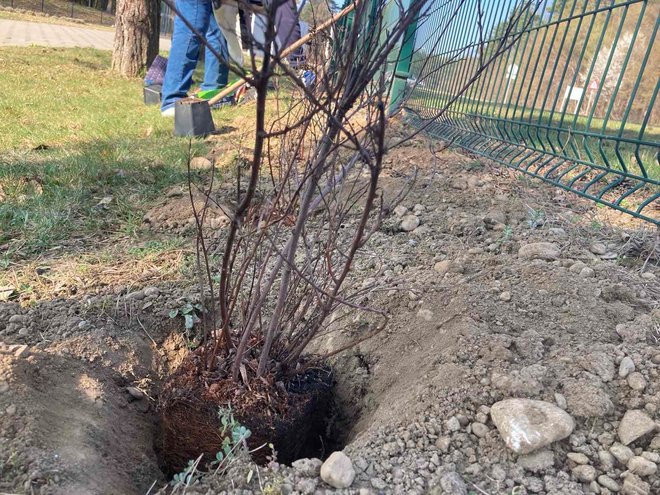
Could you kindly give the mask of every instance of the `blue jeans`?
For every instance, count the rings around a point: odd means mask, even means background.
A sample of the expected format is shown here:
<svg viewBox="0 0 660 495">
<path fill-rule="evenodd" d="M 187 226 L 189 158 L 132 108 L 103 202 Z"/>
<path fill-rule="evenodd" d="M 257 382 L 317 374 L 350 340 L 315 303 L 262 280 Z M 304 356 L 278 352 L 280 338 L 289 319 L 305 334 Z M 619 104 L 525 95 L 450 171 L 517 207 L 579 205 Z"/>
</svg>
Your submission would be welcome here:
<svg viewBox="0 0 660 495">
<path fill-rule="evenodd" d="M 178 16 L 175 16 L 170 53 L 162 89 L 162 97 L 161 110 L 165 110 L 173 106 L 178 99 L 185 98 L 192 84 L 193 74 L 198 61 L 202 44 L 195 35 Z M 200 33 L 204 33 L 209 44 L 224 57 L 228 57 L 227 45 L 213 14 L 212 4 L 211 0 L 177 0 L 176 5 L 181 13 Z M 204 80 L 201 86 L 201 90 L 212 90 L 220 88 L 227 84 L 228 76 L 228 68 L 216 58 L 210 50 L 205 50 Z"/>
</svg>

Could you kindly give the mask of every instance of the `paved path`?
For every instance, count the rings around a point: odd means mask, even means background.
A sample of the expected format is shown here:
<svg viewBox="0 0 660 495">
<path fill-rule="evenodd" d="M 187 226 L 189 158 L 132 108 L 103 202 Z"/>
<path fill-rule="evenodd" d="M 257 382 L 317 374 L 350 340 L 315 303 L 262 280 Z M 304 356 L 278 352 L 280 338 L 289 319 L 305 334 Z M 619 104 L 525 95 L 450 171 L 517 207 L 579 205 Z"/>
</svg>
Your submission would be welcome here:
<svg viewBox="0 0 660 495">
<path fill-rule="evenodd" d="M 0 46 L 18 46 L 43 45 L 57 47 L 88 47 L 107 50 L 112 50 L 114 32 L 110 30 L 104 30 L 87 27 L 80 27 L 22 21 L 0 19 Z M 160 38 L 160 50 L 170 50 L 170 39 Z"/>
</svg>

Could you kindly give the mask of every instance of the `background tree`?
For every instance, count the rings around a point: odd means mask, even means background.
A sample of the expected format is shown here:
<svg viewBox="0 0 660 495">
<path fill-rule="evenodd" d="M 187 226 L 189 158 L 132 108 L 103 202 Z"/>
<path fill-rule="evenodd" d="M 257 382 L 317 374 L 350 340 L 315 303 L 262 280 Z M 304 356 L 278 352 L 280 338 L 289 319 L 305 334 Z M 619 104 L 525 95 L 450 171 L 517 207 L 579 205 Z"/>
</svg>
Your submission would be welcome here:
<svg viewBox="0 0 660 495">
<path fill-rule="evenodd" d="M 112 62 L 112 70 L 129 77 L 135 77 L 146 67 L 151 63 L 158 53 L 159 49 L 159 36 L 160 2 L 156 0 L 118 0 L 116 6 L 115 35 Z"/>
</svg>

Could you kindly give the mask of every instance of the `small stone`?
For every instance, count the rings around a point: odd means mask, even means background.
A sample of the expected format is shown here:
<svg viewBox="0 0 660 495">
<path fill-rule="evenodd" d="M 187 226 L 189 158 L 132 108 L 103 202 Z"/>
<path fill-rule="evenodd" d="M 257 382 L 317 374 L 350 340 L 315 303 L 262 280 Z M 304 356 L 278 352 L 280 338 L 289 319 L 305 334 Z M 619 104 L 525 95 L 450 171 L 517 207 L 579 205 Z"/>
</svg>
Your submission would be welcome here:
<svg viewBox="0 0 660 495">
<path fill-rule="evenodd" d="M 627 466 L 628 470 L 637 475 L 642 476 L 649 476 L 655 474 L 657 470 L 657 466 L 653 461 L 648 460 L 641 456 L 634 456 L 628 461 Z"/>
<path fill-rule="evenodd" d="M 567 456 L 570 460 L 580 465 L 584 465 L 589 463 L 589 458 L 585 455 L 581 453 L 571 452 L 567 454 Z"/>
<path fill-rule="evenodd" d="M 145 395 L 139 388 L 135 387 L 127 387 L 126 390 L 133 399 L 139 400 L 144 399 Z"/>
<path fill-rule="evenodd" d="M 408 210 L 405 206 L 401 205 L 399 205 L 394 208 L 393 212 L 397 217 L 401 217 L 405 216 L 408 211 Z"/>
<path fill-rule="evenodd" d="M 445 260 L 435 263 L 434 267 L 434 271 L 438 273 L 440 277 L 444 276 L 447 272 L 448 273 L 451 267 L 451 261 L 449 260 Z"/>
<path fill-rule="evenodd" d="M 208 170 L 213 167 L 213 163 L 208 158 L 204 157 L 193 157 L 190 162 L 190 168 L 194 170 Z"/>
<path fill-rule="evenodd" d="M 646 388 L 647 384 L 646 380 L 642 374 L 638 372 L 632 372 L 627 378 L 627 382 L 630 388 L 637 391 L 642 391 Z"/>
<path fill-rule="evenodd" d="M 527 399 L 508 399 L 494 404 L 491 408 L 491 417 L 506 444 L 510 449 L 519 454 L 527 454 L 552 443 L 568 437 L 573 431 L 575 424 L 573 418 L 561 409 L 547 402 Z"/>
<path fill-rule="evenodd" d="M 382 490 L 386 488 L 387 484 L 386 485 L 385 481 L 380 478 L 372 478 L 370 481 L 371 485 L 378 490 Z"/>
<path fill-rule="evenodd" d="M 613 479 L 606 475 L 600 475 L 597 480 L 600 485 L 606 488 L 611 491 L 616 492 L 620 491 L 620 485 Z"/>
<path fill-rule="evenodd" d="M 616 443 L 610 447 L 610 453 L 622 464 L 626 466 L 628 462 L 634 455 L 633 451 L 628 447 L 618 443 Z"/>
<path fill-rule="evenodd" d="M 622 360 L 619 366 L 619 376 L 622 378 L 626 378 L 629 374 L 635 370 L 635 365 L 633 361 L 629 356 L 625 356 Z"/>
<path fill-rule="evenodd" d="M 658 354 L 654 354 L 654 355 L 651 359 L 651 361 L 653 364 L 660 365 L 660 353 L 656 353 Z"/>
<path fill-rule="evenodd" d="M 511 293 L 509 291 L 505 291 L 500 294 L 499 299 L 504 302 L 508 302 L 511 301 L 512 297 Z"/>
<path fill-rule="evenodd" d="M 441 452 L 445 453 L 448 451 L 451 444 L 451 440 L 450 437 L 444 436 L 440 437 L 436 440 L 435 445 Z"/>
<path fill-rule="evenodd" d="M 490 430 L 486 425 L 482 423 L 475 422 L 471 424 L 472 433 L 479 438 L 483 438 L 483 437 L 487 436 Z"/>
<path fill-rule="evenodd" d="M 598 256 L 603 255 L 607 253 L 607 246 L 603 243 L 595 243 L 590 246 L 590 250 L 593 254 L 600 255 Z"/>
<path fill-rule="evenodd" d="M 294 461 L 291 465 L 296 471 L 304 476 L 311 477 L 319 477 L 321 467 L 323 463 L 320 459 L 312 458 L 304 458 Z"/>
<path fill-rule="evenodd" d="M 579 274 L 584 267 L 586 267 L 586 265 L 582 262 L 578 261 L 570 266 L 569 271 L 569 272 Z"/>
<path fill-rule="evenodd" d="M 442 476 L 440 480 L 440 485 L 443 491 L 442 493 L 445 495 L 467 495 L 468 491 L 467 487 L 463 479 L 458 473 L 454 472 L 449 472 Z"/>
<path fill-rule="evenodd" d="M 145 297 L 158 297 L 160 293 L 160 290 L 156 287 L 149 287 L 144 290 Z"/>
<path fill-rule="evenodd" d="M 9 390 L 9 386 L 8 382 L 4 380 L 0 380 L 0 393 L 4 393 L 8 391 Z"/>
<path fill-rule="evenodd" d="M 448 431 L 453 432 L 459 431 L 461 429 L 461 425 L 457 417 L 454 416 L 447 420 L 445 424 Z"/>
<path fill-rule="evenodd" d="M 458 420 L 461 426 L 462 427 L 466 427 L 470 424 L 470 420 L 469 419 L 466 415 L 462 414 L 457 414 L 456 417 Z"/>
<path fill-rule="evenodd" d="M 352 484 L 355 477 L 355 472 L 350 458 L 340 451 L 337 451 L 332 453 L 322 465 L 320 470 L 320 474 L 323 481 L 334 488 L 348 488 Z"/>
<path fill-rule="evenodd" d="M 649 448 L 655 451 L 656 450 L 660 451 L 660 434 L 655 436 L 654 437 L 649 444 Z"/>
<path fill-rule="evenodd" d="M 628 445 L 639 438 L 654 431 L 656 427 L 655 422 L 644 412 L 640 410 L 628 410 L 620 422 L 618 430 L 618 434 L 621 441 L 624 445 Z"/>
<path fill-rule="evenodd" d="M 29 334 L 29 330 L 27 328 L 23 327 L 18 330 L 18 335 L 21 336 L 26 336 Z"/>
<path fill-rule="evenodd" d="M 547 242 L 540 242 L 538 243 L 533 243 L 521 246 L 518 252 L 518 257 L 524 259 L 540 259 L 548 261 L 559 259 L 561 252 L 560 248 L 556 244 Z"/>
<path fill-rule="evenodd" d="M 540 450 L 527 455 L 520 455 L 516 463 L 525 469 L 532 472 L 539 472 L 551 468 L 554 464 L 554 455 L 552 451 L 548 450 Z"/>
<path fill-rule="evenodd" d="M 425 211 L 425 206 L 420 204 L 415 204 L 413 208 L 413 213 L 417 215 L 418 215 Z"/>
<path fill-rule="evenodd" d="M 641 274 L 641 278 L 647 280 L 654 280 L 656 279 L 656 275 L 650 272 L 645 272 Z"/>
<path fill-rule="evenodd" d="M 629 473 L 625 478 L 622 489 L 621 493 L 624 495 L 650 495 L 650 485 L 642 480 L 637 476 L 631 473 Z"/>
<path fill-rule="evenodd" d="M 580 278 L 591 278 L 595 277 L 595 272 L 592 268 L 588 267 L 583 267 L 579 274 Z"/>
<path fill-rule="evenodd" d="M 28 321 L 29 319 L 27 316 L 23 315 L 15 314 L 17 315 L 13 315 L 10 317 L 8 322 L 11 324 L 22 324 Z"/>
<path fill-rule="evenodd" d="M 660 463 L 660 453 L 654 452 L 648 452 L 644 451 L 646 452 L 642 452 L 641 456 L 646 459 L 657 464 Z"/>
<path fill-rule="evenodd" d="M 588 483 L 593 482 L 596 478 L 596 470 L 593 466 L 587 465 L 578 465 L 572 469 L 572 474 L 580 481 Z"/>
<path fill-rule="evenodd" d="M 428 309 L 420 309 L 417 313 L 417 317 L 425 321 L 432 321 L 434 316 L 434 315 L 432 311 Z"/>
<path fill-rule="evenodd" d="M 126 299 L 133 300 L 141 300 L 145 298 L 145 292 L 141 290 L 129 293 L 126 295 Z"/>
<path fill-rule="evenodd" d="M 597 453 L 603 470 L 607 472 L 613 468 L 615 460 L 614 456 L 610 452 L 602 450 Z"/>
<path fill-rule="evenodd" d="M 17 410 L 17 406 L 14 404 L 12 404 L 8 406 L 5 411 L 7 415 L 11 416 L 15 414 Z"/>
<path fill-rule="evenodd" d="M 403 218 L 400 224 L 400 230 L 406 232 L 410 232 L 416 229 L 420 225 L 420 221 L 418 217 L 414 215 L 407 215 L 403 217 Z"/>
<path fill-rule="evenodd" d="M 564 410 L 568 409 L 567 408 L 567 403 L 566 399 L 563 395 L 559 393 L 555 393 L 554 396 L 557 406 Z"/>
</svg>

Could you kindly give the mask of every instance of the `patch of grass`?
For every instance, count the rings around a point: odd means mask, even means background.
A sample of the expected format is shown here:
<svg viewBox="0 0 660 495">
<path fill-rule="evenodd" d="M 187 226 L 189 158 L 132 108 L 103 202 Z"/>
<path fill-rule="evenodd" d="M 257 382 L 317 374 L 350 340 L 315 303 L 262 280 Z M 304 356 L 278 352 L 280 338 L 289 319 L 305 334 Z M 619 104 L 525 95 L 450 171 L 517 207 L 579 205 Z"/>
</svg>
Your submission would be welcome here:
<svg viewBox="0 0 660 495">
<path fill-rule="evenodd" d="M 25 256 L 37 254 L 62 242 L 75 242 L 99 234 L 105 237 L 114 234 L 136 236 L 139 230 L 143 211 L 148 203 L 157 198 L 170 186 L 185 182 L 189 140 L 172 136 L 173 120 L 161 118 L 158 106 L 143 106 L 141 81 L 122 78 L 109 72 L 110 53 L 91 49 L 61 49 L 34 47 L 0 48 L 0 87 L 4 88 L 0 102 L 0 243 L 7 250 Z M 192 142 L 194 155 L 207 153 L 207 144 L 199 139 Z"/>
<path fill-rule="evenodd" d="M 57 16 L 56 19 L 71 18 L 93 24 L 104 24 L 110 26 L 114 24 L 114 15 L 77 3 L 73 4 L 68 0 L 0 0 L 0 6 L 9 7 L 21 10 L 17 11 L 8 11 L 4 13 L 28 15 L 34 11 L 34 18 L 38 16 L 45 19 L 50 19 L 40 14 L 44 13 L 52 16 Z"/>
<path fill-rule="evenodd" d="M 20 11 L 0 10 L 0 19 L 16 20 L 39 23 L 63 25 L 68 26 L 92 28 L 108 31 L 114 31 L 115 28 L 111 25 L 114 21 L 114 17 L 103 13 L 103 25 L 99 24 L 101 20 L 100 14 L 97 14 L 97 21 L 90 20 L 83 22 L 78 22 L 61 17 L 55 17 L 43 15 L 40 11 Z"/>
<path fill-rule="evenodd" d="M 156 239 L 149 240 L 139 245 L 133 246 L 128 248 L 127 253 L 139 259 L 169 251 L 178 250 L 183 249 L 186 244 L 185 240 L 177 237 L 178 238 Z"/>
</svg>

